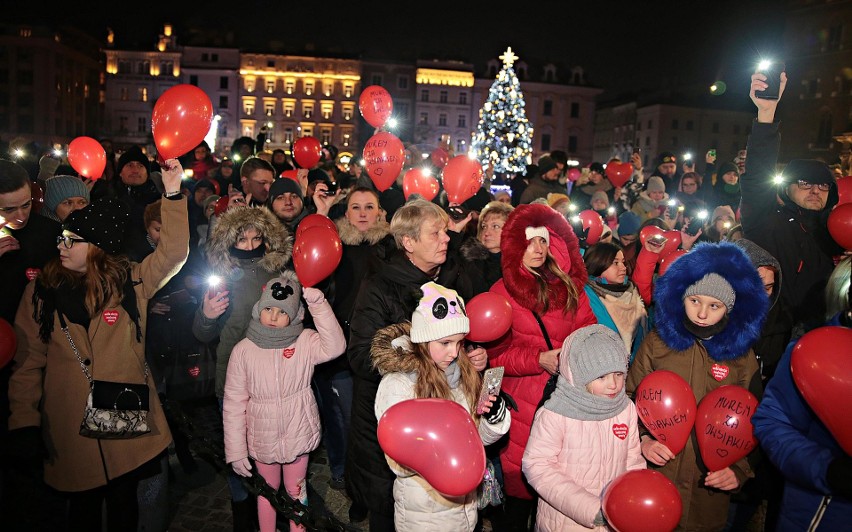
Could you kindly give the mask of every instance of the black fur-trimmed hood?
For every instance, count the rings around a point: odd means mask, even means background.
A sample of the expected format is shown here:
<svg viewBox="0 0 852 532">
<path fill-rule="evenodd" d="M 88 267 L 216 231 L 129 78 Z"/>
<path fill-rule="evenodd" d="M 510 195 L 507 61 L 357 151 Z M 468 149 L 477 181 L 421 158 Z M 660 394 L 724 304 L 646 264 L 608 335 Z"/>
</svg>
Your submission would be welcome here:
<svg viewBox="0 0 852 532">
<path fill-rule="evenodd" d="M 727 280 L 735 291 L 736 297 L 734 307 L 728 314 L 728 325 L 721 332 L 702 342 L 712 359 L 719 361 L 736 359 L 744 355 L 760 337 L 770 300 L 765 294 L 762 281 L 751 261 L 741 249 L 733 244 L 724 242 L 718 244 L 706 243 L 697 244 L 694 249 L 674 262 L 664 275 L 657 280 L 654 293 L 656 311 L 655 322 L 658 334 L 668 347 L 680 351 L 688 349 L 697 339 L 685 328 L 686 315 L 682 297 L 688 287 L 710 273 L 715 273 Z"/>
<path fill-rule="evenodd" d="M 258 264 L 268 272 L 282 271 L 292 255 L 292 237 L 287 229 L 268 208 L 261 206 L 256 207 L 248 206 L 231 208 L 219 217 L 206 244 L 207 259 L 212 269 L 220 275 L 227 275 L 235 269 L 240 267 L 238 259 L 231 255 L 230 250 L 234 245 L 241 230 L 248 226 L 254 226 L 263 234 L 266 252 Z"/>
</svg>

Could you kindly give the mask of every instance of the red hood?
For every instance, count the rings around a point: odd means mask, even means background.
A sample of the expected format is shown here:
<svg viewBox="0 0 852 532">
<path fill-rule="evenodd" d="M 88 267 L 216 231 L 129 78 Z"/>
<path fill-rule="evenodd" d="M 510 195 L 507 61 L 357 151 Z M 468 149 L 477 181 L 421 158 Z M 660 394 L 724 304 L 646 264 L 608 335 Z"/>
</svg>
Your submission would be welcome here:
<svg viewBox="0 0 852 532">
<path fill-rule="evenodd" d="M 527 227 L 547 227 L 550 235 L 550 251 L 557 263 L 569 276 L 580 291 L 588 281 L 588 275 L 580 253 L 578 240 L 566 219 L 559 213 L 548 206 L 540 204 L 525 204 L 517 207 L 510 214 L 501 234 L 501 261 L 505 286 L 510 295 L 523 307 L 533 310 L 537 310 L 537 285 L 533 276 L 525 270 L 522 264 L 523 255 L 527 247 L 526 231 Z M 554 277 L 548 281 L 551 289 L 550 309 L 564 307 L 567 297 L 567 290 L 558 278 Z"/>
</svg>

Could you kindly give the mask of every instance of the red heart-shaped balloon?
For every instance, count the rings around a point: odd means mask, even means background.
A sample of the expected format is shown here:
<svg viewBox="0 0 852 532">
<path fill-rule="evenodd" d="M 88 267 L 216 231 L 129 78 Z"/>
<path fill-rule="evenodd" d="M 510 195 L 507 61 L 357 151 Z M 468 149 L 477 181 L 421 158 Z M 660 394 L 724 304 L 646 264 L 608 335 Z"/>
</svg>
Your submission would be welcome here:
<svg viewBox="0 0 852 532">
<path fill-rule="evenodd" d="M 440 187 L 437 179 L 420 168 L 413 168 L 405 173 L 403 180 L 403 190 L 405 199 L 408 200 L 412 194 L 419 194 L 429 202 L 437 196 Z"/>
<path fill-rule="evenodd" d="M 443 169 L 442 175 L 443 185 L 450 202 L 461 204 L 468 199 L 474 196 L 482 185 L 484 177 L 481 163 L 480 162 L 465 155 L 458 155 L 450 160 Z"/>
<path fill-rule="evenodd" d="M 676 486 L 660 472 L 649 469 L 627 471 L 612 481 L 606 489 L 602 501 L 602 509 L 608 523 L 619 532 L 671 531 L 678 525 L 682 514 L 682 501 Z"/>
<path fill-rule="evenodd" d="M 311 287 L 331 275 L 338 266 L 342 257 L 342 244 L 339 236 L 336 231 L 324 226 L 312 226 L 301 232 L 296 238 L 292 254 L 295 271 L 301 284 L 306 287 Z"/>
<path fill-rule="evenodd" d="M 405 150 L 402 142 L 392 133 L 381 131 L 370 138 L 366 143 L 363 150 L 363 155 L 367 172 L 377 189 L 382 192 L 388 189 L 395 181 L 403 167 L 405 160 Z"/>
<path fill-rule="evenodd" d="M 378 421 L 377 433 L 380 446 L 387 455 L 398 463 L 415 471 L 440 493 L 455 497 L 465 496 L 475 490 L 482 481 L 485 470 L 485 452 L 478 430 L 469 412 L 456 402 L 444 399 L 431 398 L 406 400 L 395 404 L 386 410 Z"/>
<path fill-rule="evenodd" d="M 613 161 L 607 165 L 605 170 L 607 178 L 616 187 L 621 187 L 632 177 L 633 171 L 633 167 L 631 163 L 627 162 L 621 162 Z"/>
<path fill-rule="evenodd" d="M 512 322 L 512 308 L 510 302 L 502 295 L 492 292 L 483 292 L 472 298 L 465 306 L 470 323 L 470 331 L 466 338 L 471 341 L 484 343 L 496 340 L 508 332 Z"/>
<path fill-rule="evenodd" d="M 852 250 L 852 203 L 845 203 L 834 208 L 828 218 L 828 230 L 835 242 L 847 250 Z"/>
</svg>

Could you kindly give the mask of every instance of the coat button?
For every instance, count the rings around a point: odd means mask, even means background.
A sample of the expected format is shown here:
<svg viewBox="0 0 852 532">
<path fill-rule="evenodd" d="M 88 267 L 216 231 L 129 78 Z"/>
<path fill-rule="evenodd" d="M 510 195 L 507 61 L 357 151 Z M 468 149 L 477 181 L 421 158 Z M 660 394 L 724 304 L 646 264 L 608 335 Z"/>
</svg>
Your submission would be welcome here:
<svg viewBox="0 0 852 532">
<path fill-rule="evenodd" d="M 89 366 L 91 363 L 90 358 L 89 360 L 88 358 L 83 360 L 84 365 Z"/>
</svg>

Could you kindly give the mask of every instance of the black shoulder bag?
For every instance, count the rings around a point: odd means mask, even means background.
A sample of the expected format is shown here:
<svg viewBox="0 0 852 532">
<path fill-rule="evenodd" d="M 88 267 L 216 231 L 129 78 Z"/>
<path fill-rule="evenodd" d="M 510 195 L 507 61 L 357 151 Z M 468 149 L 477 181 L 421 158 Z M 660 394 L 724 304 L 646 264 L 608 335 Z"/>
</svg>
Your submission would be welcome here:
<svg viewBox="0 0 852 532">
<path fill-rule="evenodd" d="M 536 409 L 541 408 L 550 397 L 556 388 L 558 377 L 558 372 L 550 376 L 544 388 L 543 395 Z M 554 349 L 548 333 L 540 316 L 535 311 L 531 311 L 539 325 L 545 341 L 550 351 Z"/>
</svg>

